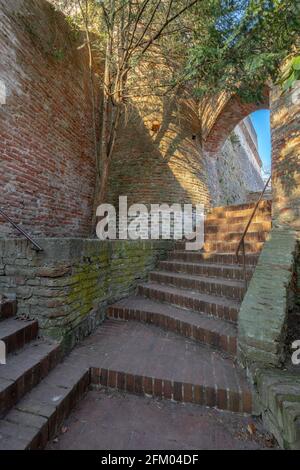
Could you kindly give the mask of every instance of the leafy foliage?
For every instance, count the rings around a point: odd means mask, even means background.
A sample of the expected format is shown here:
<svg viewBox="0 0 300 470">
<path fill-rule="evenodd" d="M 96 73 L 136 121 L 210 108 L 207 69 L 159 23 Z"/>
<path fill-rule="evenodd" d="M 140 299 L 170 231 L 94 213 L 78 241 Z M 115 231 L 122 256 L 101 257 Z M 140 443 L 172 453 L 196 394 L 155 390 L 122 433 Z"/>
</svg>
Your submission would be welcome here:
<svg viewBox="0 0 300 470">
<path fill-rule="evenodd" d="M 199 19 L 193 38 L 193 45 L 190 50 L 187 66 L 188 76 L 196 82 L 196 95 L 200 97 L 206 94 L 216 93 L 220 90 L 225 90 L 236 93 L 246 101 L 260 101 L 267 80 L 277 81 L 280 79 L 279 73 L 282 62 L 287 57 L 291 59 L 290 67 L 287 68 L 284 78 L 280 80 L 285 89 L 292 85 L 299 77 L 300 61 L 299 57 L 300 11 L 300 0 L 209 0 L 198 6 L 197 14 Z"/>
</svg>

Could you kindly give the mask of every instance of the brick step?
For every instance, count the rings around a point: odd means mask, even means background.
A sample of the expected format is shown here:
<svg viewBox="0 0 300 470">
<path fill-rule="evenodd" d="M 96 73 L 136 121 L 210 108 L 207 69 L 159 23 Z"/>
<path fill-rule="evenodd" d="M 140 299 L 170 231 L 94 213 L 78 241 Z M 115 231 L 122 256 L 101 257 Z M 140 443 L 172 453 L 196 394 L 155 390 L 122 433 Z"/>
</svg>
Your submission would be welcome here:
<svg viewBox="0 0 300 470">
<path fill-rule="evenodd" d="M 244 204 L 235 205 L 227 206 L 223 206 L 212 208 L 207 215 L 207 218 L 218 218 L 235 217 L 239 217 L 241 216 L 246 217 L 250 217 L 252 214 L 256 203 L 246 203 Z M 256 211 L 256 215 L 261 215 L 266 213 L 270 213 L 272 205 L 271 201 L 265 200 L 267 201 L 261 201 Z"/>
<path fill-rule="evenodd" d="M 212 233 L 205 233 L 205 242 L 215 242 L 217 243 L 222 242 L 230 243 L 234 242 L 236 244 L 240 242 L 242 235 L 240 232 L 232 232 L 226 233 L 221 233 L 217 235 Z M 245 237 L 245 243 L 251 243 L 264 242 L 268 239 L 269 232 L 265 231 L 261 231 L 259 232 L 248 232 Z"/>
<path fill-rule="evenodd" d="M 25 321 L 12 318 L 11 319 L 3 320 L 0 327 L 0 340 L 4 341 L 6 345 L 6 353 L 8 354 L 18 350 L 24 347 L 24 345 L 35 339 L 37 337 L 38 329 L 38 321 Z"/>
<path fill-rule="evenodd" d="M 215 218 L 205 216 L 205 228 L 210 227 L 215 227 L 224 228 L 232 226 L 242 226 L 245 228 L 248 222 L 250 217 L 245 217 L 241 216 L 235 217 L 223 217 Z M 272 221 L 271 213 L 266 213 L 262 215 L 255 215 L 250 226 L 255 225 L 260 225 L 265 223 L 269 225 Z"/>
<path fill-rule="evenodd" d="M 196 293 L 172 287 L 159 285 L 159 284 L 149 282 L 138 285 L 138 294 L 157 301 L 164 302 L 190 310 L 197 312 L 199 312 L 233 322 L 237 321 L 240 304 L 241 303 L 236 301 L 205 294 Z"/>
<path fill-rule="evenodd" d="M 219 222 L 213 223 L 213 220 L 205 222 L 205 235 L 211 234 L 215 234 L 216 236 L 220 234 L 236 233 L 240 236 L 242 235 L 246 227 L 247 223 L 240 222 L 236 223 L 235 221 L 231 222 L 226 219 L 223 222 L 222 218 Z M 269 232 L 271 230 L 272 226 L 271 220 L 267 221 L 263 220 L 265 221 L 251 223 L 247 233 L 265 232 Z"/>
<path fill-rule="evenodd" d="M 0 450 L 19 450 L 43 448 L 48 440 L 56 435 L 64 419 L 88 389 L 90 383 L 133 393 L 198 404 L 236 412 L 252 413 L 252 395 L 243 371 L 238 369 L 231 358 L 172 332 L 166 332 L 152 325 L 146 325 L 141 323 L 107 320 L 91 335 L 72 351 L 68 357 L 59 365 L 41 382 L 17 403 L 0 421 Z"/>
<path fill-rule="evenodd" d="M 238 242 L 208 241 L 204 243 L 204 251 L 209 252 L 235 254 L 236 250 L 238 246 Z M 245 247 L 246 253 L 260 253 L 263 247 L 264 242 L 245 242 Z"/>
<path fill-rule="evenodd" d="M 17 312 L 17 302 L 16 300 L 8 299 L 4 299 L 0 300 L 0 321 L 10 318 L 15 316 Z"/>
<path fill-rule="evenodd" d="M 211 245 L 215 246 L 220 247 L 220 250 L 227 250 L 229 246 L 229 248 L 235 251 L 241 239 L 242 235 L 241 233 L 232 232 L 230 233 L 224 233 L 217 236 L 213 233 L 205 234 L 205 242 L 204 247 L 208 247 Z M 268 239 L 269 232 L 251 232 L 246 234 L 245 241 L 245 245 L 250 251 L 252 247 L 256 246 L 261 247 L 261 243 L 263 243 Z M 175 250 L 185 250 L 186 240 L 175 241 Z"/>
<path fill-rule="evenodd" d="M 219 253 L 230 254 L 234 255 L 238 246 L 238 242 L 207 241 L 203 244 L 203 252 L 210 253 Z M 245 242 L 245 246 L 246 254 L 250 253 L 253 254 L 259 254 L 264 246 L 264 242 Z M 185 242 L 176 242 L 175 247 L 175 251 L 183 251 L 185 248 Z"/>
<path fill-rule="evenodd" d="M 233 355 L 236 355 L 237 341 L 237 332 L 235 326 L 228 322 L 204 315 L 165 304 L 159 303 L 143 297 L 135 296 L 120 301 L 108 308 L 107 315 L 111 318 L 126 320 L 135 320 L 156 325 L 166 330 L 172 331 Z"/>
<path fill-rule="evenodd" d="M 227 253 L 203 252 L 195 251 L 180 250 L 176 251 L 173 251 L 168 254 L 168 261 L 179 261 L 195 263 L 199 263 L 203 262 L 207 263 L 227 265 L 242 266 L 243 260 L 242 254 L 237 258 L 235 254 Z M 258 260 L 259 254 L 248 253 L 246 256 L 246 265 L 252 267 L 256 266 Z"/>
<path fill-rule="evenodd" d="M 90 382 L 90 372 L 87 366 L 80 366 L 67 358 L 63 363 L 59 365 L 41 382 L 15 405 L 0 422 L 0 450 L 26 450 L 43 449 L 49 440 L 54 438 L 59 432 L 63 422 L 80 399 L 84 396 L 88 389 Z"/>
<path fill-rule="evenodd" d="M 87 354 L 93 355 L 92 383 L 138 394 L 153 396 L 166 399 L 171 399 L 179 402 L 194 403 L 231 411 L 252 413 L 251 394 L 244 372 L 237 367 L 231 358 L 225 357 L 221 352 L 217 352 L 172 332 L 159 329 L 155 326 L 132 321 L 128 322 L 117 320 L 107 320 L 97 331 L 94 339 L 90 338 L 86 345 L 86 352 L 82 346 L 80 350 L 81 357 Z"/>
<path fill-rule="evenodd" d="M 242 300 L 245 294 L 245 284 L 243 281 L 239 281 L 220 279 L 210 279 L 210 278 L 180 273 L 172 273 L 164 271 L 152 271 L 149 275 L 150 282 L 177 287 L 181 289 L 186 289 L 215 296 L 238 300 Z"/>
<path fill-rule="evenodd" d="M 238 280 L 242 281 L 244 278 L 244 272 L 243 267 L 236 265 L 225 265 L 209 263 L 194 263 L 175 261 L 160 261 L 158 264 L 158 268 L 159 270 L 177 273 L 183 273 L 208 277 L 215 278 Z M 253 267 L 248 266 L 247 271 L 247 278 L 250 279 L 253 273 Z"/>
<path fill-rule="evenodd" d="M 49 341 L 37 340 L 30 343 L 16 353 L 8 355 L 6 365 L 0 365 L 0 417 L 19 401 L 22 396 L 29 391 L 47 375 L 51 369 L 57 365 L 60 357 L 60 348 L 58 344 Z"/>
</svg>

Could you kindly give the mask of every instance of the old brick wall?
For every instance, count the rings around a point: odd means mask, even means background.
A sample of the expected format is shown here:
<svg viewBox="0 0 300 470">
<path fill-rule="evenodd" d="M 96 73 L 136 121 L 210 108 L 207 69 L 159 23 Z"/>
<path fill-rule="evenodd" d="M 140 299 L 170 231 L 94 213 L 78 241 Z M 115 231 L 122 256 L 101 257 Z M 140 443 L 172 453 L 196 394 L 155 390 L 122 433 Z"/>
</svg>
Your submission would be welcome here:
<svg viewBox="0 0 300 470">
<path fill-rule="evenodd" d="M 0 105 L 0 206 L 18 223 L 22 223 L 24 228 L 34 235 L 55 236 L 87 236 L 91 231 L 92 206 L 95 175 L 95 161 L 91 93 L 91 88 L 86 49 L 77 50 L 78 40 L 62 15 L 58 13 L 44 0 L 0 0 L 0 79 L 5 85 L 7 93 L 6 105 Z M 2 237 L 16 232 L 1 220 L 0 233 Z"/>
<path fill-rule="evenodd" d="M 0 240 L 0 292 L 6 294 L 15 293 L 18 301 L 18 315 L 25 315 L 38 320 L 41 333 L 64 341 L 65 347 L 69 350 L 76 341 L 89 333 L 103 320 L 107 305 L 134 292 L 138 282 L 145 279 L 149 271 L 154 268 L 158 259 L 162 259 L 172 247 L 172 241 L 109 241 L 105 242 L 89 239 L 47 238 L 38 240 L 45 251 L 38 253 L 33 250 L 26 240 L 14 239 Z"/>
<path fill-rule="evenodd" d="M 0 31 L 1 60 L 0 79 L 7 89 L 7 103 L 0 106 L 0 150 L 1 154 L 0 171 L 0 204 L 14 220 L 35 236 L 84 237 L 93 233 L 92 218 L 95 177 L 95 145 L 93 133 L 91 86 L 85 48 L 77 50 L 78 42 L 72 29 L 63 16 L 57 12 L 44 0 L 14 0 L 7 2 L 1 0 Z M 146 77 L 135 77 L 134 81 L 146 86 L 140 97 L 133 98 L 127 108 L 117 141 L 110 177 L 107 201 L 116 203 L 119 195 L 128 195 L 129 202 L 160 203 L 186 202 L 203 203 L 207 207 L 216 202 L 213 183 L 216 175 L 208 170 L 206 150 L 202 150 L 202 136 L 207 137 L 199 118 L 199 106 L 188 91 L 182 89 L 166 96 L 147 96 L 147 85 L 152 84 L 155 68 L 164 74 L 167 67 L 155 58 Z M 203 115 L 215 123 L 224 106 L 225 123 L 230 112 L 236 121 L 236 112 L 241 119 L 241 106 L 234 103 L 234 107 L 229 111 L 225 101 L 219 109 L 212 105 L 206 109 Z M 15 234 L 15 230 L 1 220 L 0 236 L 4 237 Z M 222 139 L 228 137 L 231 130 L 231 125 L 223 129 Z M 212 129 L 210 136 L 214 141 L 215 127 L 220 131 L 219 124 Z M 99 95 L 95 108 L 99 109 Z M 96 125 L 98 132 L 100 126 L 98 121 Z"/>
</svg>

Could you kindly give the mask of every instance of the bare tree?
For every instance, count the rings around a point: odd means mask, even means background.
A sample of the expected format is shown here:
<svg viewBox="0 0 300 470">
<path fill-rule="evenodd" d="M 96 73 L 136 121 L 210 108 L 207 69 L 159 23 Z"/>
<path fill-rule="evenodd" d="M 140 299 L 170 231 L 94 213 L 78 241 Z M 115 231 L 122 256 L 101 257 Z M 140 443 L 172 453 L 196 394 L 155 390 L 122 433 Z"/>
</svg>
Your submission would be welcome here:
<svg viewBox="0 0 300 470">
<path fill-rule="evenodd" d="M 99 203 L 103 202 L 105 196 L 110 167 L 113 157 L 114 148 L 122 114 L 124 110 L 124 105 L 130 96 L 131 92 L 128 88 L 128 77 L 143 60 L 150 47 L 166 34 L 175 33 L 169 28 L 184 14 L 200 0 L 175 1 L 171 0 L 103 0 L 101 5 L 107 33 L 104 81 L 103 120 L 101 139 L 100 159 L 101 163 L 98 184 L 99 191 L 97 201 Z"/>
<path fill-rule="evenodd" d="M 105 63 L 103 77 L 102 126 L 99 151 L 97 153 L 96 190 L 95 205 L 102 203 L 106 193 L 110 167 L 113 157 L 116 139 L 122 117 L 128 101 L 132 96 L 151 93 L 150 89 L 137 91 L 129 78 L 133 76 L 137 68 L 142 66 L 145 61 L 149 60 L 149 49 L 160 41 L 165 42 L 171 37 L 181 31 L 183 15 L 201 0 L 56 0 L 60 3 L 68 4 L 69 10 L 81 15 L 83 29 L 85 30 L 86 40 L 83 46 L 88 47 L 89 60 L 92 82 L 92 49 L 91 32 L 95 30 L 91 13 L 98 9 L 101 13 L 101 20 L 99 28 L 105 28 L 106 37 L 105 56 Z M 103 36 L 102 31 L 97 32 Z"/>
</svg>

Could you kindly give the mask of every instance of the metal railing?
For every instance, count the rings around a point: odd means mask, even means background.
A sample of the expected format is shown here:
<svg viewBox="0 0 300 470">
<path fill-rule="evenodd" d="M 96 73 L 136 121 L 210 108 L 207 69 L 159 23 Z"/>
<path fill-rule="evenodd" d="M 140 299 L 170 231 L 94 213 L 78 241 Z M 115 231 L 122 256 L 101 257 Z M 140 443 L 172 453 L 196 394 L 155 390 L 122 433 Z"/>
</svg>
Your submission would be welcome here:
<svg viewBox="0 0 300 470">
<path fill-rule="evenodd" d="M 30 235 L 12 220 L 0 207 L 0 215 L 8 222 L 32 244 L 34 249 L 39 252 L 44 250 L 43 249 L 37 242 L 36 242 L 32 239 Z"/>
<path fill-rule="evenodd" d="M 245 228 L 242 236 L 237 248 L 236 252 L 237 262 L 239 261 L 239 253 L 242 248 L 243 264 L 244 278 L 246 289 L 248 285 L 247 279 L 246 260 L 245 240 L 248 230 L 255 215 L 259 205 L 271 180 L 271 175 L 270 175 L 260 195 L 260 196 L 255 205 L 253 211 Z"/>
</svg>

